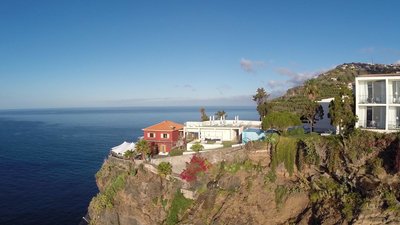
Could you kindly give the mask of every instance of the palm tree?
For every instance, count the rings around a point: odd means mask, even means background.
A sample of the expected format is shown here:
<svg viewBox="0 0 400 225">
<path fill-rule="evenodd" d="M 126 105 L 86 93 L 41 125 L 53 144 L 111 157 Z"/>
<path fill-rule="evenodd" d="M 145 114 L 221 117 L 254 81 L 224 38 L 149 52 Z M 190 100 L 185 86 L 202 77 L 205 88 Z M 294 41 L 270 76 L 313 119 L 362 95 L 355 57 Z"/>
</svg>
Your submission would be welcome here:
<svg viewBox="0 0 400 225">
<path fill-rule="evenodd" d="M 125 158 L 133 160 L 135 158 L 136 154 L 136 152 L 132 150 L 129 150 L 125 152 L 124 155 Z"/>
<path fill-rule="evenodd" d="M 209 119 L 205 111 L 205 109 L 206 108 L 202 107 L 200 108 L 201 120 L 201 121 L 205 121 L 209 120 Z"/>
<path fill-rule="evenodd" d="M 269 108 L 267 104 L 267 102 L 269 95 L 265 90 L 264 88 L 258 88 L 255 95 L 252 96 L 254 101 L 257 103 L 257 110 L 260 116 L 260 120 L 262 120 L 267 114 L 269 110 Z"/>
<path fill-rule="evenodd" d="M 307 81 L 306 80 L 304 87 L 304 94 L 309 100 L 313 101 L 317 100 L 316 99 L 319 95 L 320 94 L 319 91 L 317 84 L 317 81 L 315 79 L 311 79 Z"/>
<path fill-rule="evenodd" d="M 147 141 L 143 139 L 141 140 L 140 140 L 136 143 L 135 148 L 135 149 L 137 152 L 142 154 L 142 159 L 145 160 L 145 158 L 150 152 L 150 147 Z"/>
<path fill-rule="evenodd" d="M 218 119 L 222 118 L 222 117 L 226 118 L 227 117 L 227 113 L 223 110 L 221 111 L 219 111 L 215 113 L 215 115 L 217 118 Z"/>
</svg>

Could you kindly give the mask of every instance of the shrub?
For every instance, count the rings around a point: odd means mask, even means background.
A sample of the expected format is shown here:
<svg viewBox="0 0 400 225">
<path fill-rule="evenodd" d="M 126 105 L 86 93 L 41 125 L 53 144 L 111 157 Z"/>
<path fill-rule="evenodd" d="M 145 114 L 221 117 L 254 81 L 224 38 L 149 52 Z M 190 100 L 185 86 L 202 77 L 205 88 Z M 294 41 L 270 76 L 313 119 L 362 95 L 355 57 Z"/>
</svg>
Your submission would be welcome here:
<svg viewBox="0 0 400 225">
<path fill-rule="evenodd" d="M 264 182 L 270 182 L 274 183 L 276 181 L 277 177 L 277 176 L 271 169 L 264 177 Z"/>
<path fill-rule="evenodd" d="M 321 144 L 321 137 L 319 136 L 308 136 L 299 140 L 298 145 L 298 149 L 296 161 L 297 169 L 302 170 L 304 164 L 313 165 L 319 165 L 320 161 L 320 157 L 317 152 L 316 147 Z"/>
<path fill-rule="evenodd" d="M 305 133 L 305 132 L 303 128 L 299 127 L 297 128 L 291 129 L 287 131 L 287 134 L 293 136 L 298 135 L 298 136 L 306 134 Z"/>
<path fill-rule="evenodd" d="M 230 164 L 225 164 L 224 166 L 224 170 L 230 173 L 236 174 L 235 173 L 240 170 L 241 166 L 239 163 L 232 163 Z"/>
<path fill-rule="evenodd" d="M 234 142 L 228 141 L 223 141 L 222 143 L 224 148 L 231 147 L 232 147 L 233 143 Z"/>
<path fill-rule="evenodd" d="M 275 190 L 275 202 L 278 209 L 279 209 L 286 200 L 288 196 L 288 189 L 283 185 L 278 185 Z"/>
<path fill-rule="evenodd" d="M 383 194 L 384 199 L 386 207 L 386 210 L 391 211 L 395 211 L 400 212 L 400 203 L 397 199 L 396 196 L 393 191 L 387 190 L 385 190 Z"/>
<path fill-rule="evenodd" d="M 196 152 L 202 151 L 204 148 L 205 147 L 198 142 L 197 142 L 191 146 L 191 150 L 195 151 Z"/>
<path fill-rule="evenodd" d="M 281 137 L 279 142 L 277 145 L 276 149 L 273 153 L 272 158 L 272 168 L 275 172 L 276 167 L 281 163 L 284 163 L 285 168 L 289 173 L 290 177 L 293 174 L 296 156 L 297 146 L 297 139 L 293 138 L 285 137 Z"/>
<path fill-rule="evenodd" d="M 158 173 L 162 176 L 166 176 L 171 174 L 172 172 L 172 165 L 168 162 L 161 162 L 157 167 Z"/>
<path fill-rule="evenodd" d="M 205 158 L 200 157 L 202 156 L 194 155 L 191 159 L 189 163 L 186 163 L 186 168 L 180 175 L 180 177 L 188 182 L 192 182 L 197 180 L 197 175 L 200 173 L 207 171 L 210 167 L 210 165 Z"/>
<path fill-rule="evenodd" d="M 355 192 L 351 192 L 342 196 L 343 206 L 341 211 L 345 216 L 347 220 L 347 221 L 351 221 L 356 214 L 359 213 L 360 209 L 360 205 L 361 206 L 363 202 L 362 198 L 360 194 Z"/>
<path fill-rule="evenodd" d="M 185 211 L 189 208 L 193 201 L 189 199 L 186 199 L 180 191 L 179 188 L 175 194 L 170 207 L 166 221 L 166 224 L 169 225 L 174 225 L 178 223 L 179 221 L 179 214 Z"/>
<path fill-rule="evenodd" d="M 174 156 L 183 155 L 183 150 L 178 148 L 175 148 L 171 149 L 171 150 L 169 154 L 170 156 Z"/>
<path fill-rule="evenodd" d="M 272 112 L 263 118 L 262 124 L 262 128 L 265 130 L 270 129 L 268 128 L 273 128 L 277 129 L 282 132 L 286 131 L 288 127 L 294 126 L 301 125 L 301 123 L 300 118 L 296 115 L 289 112 Z"/>
<path fill-rule="evenodd" d="M 123 158 L 130 159 L 134 159 L 136 156 L 137 155 L 135 151 L 129 150 L 125 152 L 123 156 L 125 157 Z"/>
<path fill-rule="evenodd" d="M 99 212 L 101 209 L 108 208 L 112 208 L 113 206 L 114 201 L 114 197 L 118 191 L 119 191 L 125 186 L 126 178 L 128 174 L 127 173 L 123 173 L 114 178 L 106 187 L 104 192 L 100 193 L 92 200 L 93 202 L 95 211 Z"/>
</svg>

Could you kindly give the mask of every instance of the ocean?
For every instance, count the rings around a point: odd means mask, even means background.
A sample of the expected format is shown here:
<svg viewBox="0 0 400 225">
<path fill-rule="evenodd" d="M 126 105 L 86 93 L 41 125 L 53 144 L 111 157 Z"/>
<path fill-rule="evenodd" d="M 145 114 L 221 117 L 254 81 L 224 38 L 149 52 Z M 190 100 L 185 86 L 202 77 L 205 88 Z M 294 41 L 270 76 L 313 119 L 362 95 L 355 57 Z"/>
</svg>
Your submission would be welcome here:
<svg viewBox="0 0 400 225">
<path fill-rule="evenodd" d="M 136 141 L 138 137 L 142 136 L 142 128 L 167 120 L 183 123 L 190 120 L 200 120 L 199 107 L 138 107 L 134 108 L 107 108 L 63 109 L 13 110 L 0 110 L 0 225 L 77 225 L 85 214 L 91 198 L 98 193 L 94 175 L 99 170 L 111 147 L 118 145 L 124 141 Z M 228 120 L 239 114 L 240 119 L 258 120 L 258 115 L 254 107 L 206 107 L 206 112 L 210 115 L 221 109 L 228 113 Z"/>
</svg>

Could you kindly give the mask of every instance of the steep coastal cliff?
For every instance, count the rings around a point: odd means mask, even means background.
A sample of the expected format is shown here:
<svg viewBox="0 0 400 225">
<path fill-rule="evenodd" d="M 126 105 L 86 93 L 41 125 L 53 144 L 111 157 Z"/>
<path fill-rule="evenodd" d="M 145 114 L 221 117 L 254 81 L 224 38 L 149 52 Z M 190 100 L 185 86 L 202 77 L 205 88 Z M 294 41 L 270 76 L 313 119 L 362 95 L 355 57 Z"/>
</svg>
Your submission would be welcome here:
<svg viewBox="0 0 400 225">
<path fill-rule="evenodd" d="M 181 180 L 176 173 L 165 177 L 157 174 L 157 170 L 151 165 L 110 157 L 103 165 L 96 178 L 100 193 L 90 202 L 89 213 L 91 224 L 136 224 L 140 225 L 151 224 L 215 224 L 400 224 L 400 181 L 398 171 L 398 160 L 400 156 L 399 137 L 393 133 L 384 135 L 361 131 L 357 131 L 347 137 L 322 137 L 315 135 L 308 135 L 301 137 L 281 137 L 278 143 L 259 142 L 237 151 L 225 160 L 217 162 L 211 159 L 216 156 L 203 155 L 211 164 L 207 171 L 199 173 L 194 181 L 188 182 Z"/>
</svg>

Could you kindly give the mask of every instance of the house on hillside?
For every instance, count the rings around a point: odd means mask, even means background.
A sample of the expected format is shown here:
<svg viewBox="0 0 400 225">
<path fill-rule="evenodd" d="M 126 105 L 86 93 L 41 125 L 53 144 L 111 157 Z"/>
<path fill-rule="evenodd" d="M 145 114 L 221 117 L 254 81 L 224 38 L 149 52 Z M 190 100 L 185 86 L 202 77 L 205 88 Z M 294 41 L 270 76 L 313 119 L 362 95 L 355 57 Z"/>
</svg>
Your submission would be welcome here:
<svg viewBox="0 0 400 225">
<path fill-rule="evenodd" d="M 356 127 L 381 132 L 394 132 L 400 130 L 400 74 L 370 74 L 366 75 L 360 75 L 355 78 L 355 91 L 356 105 L 355 110 L 358 117 L 358 122 L 356 123 Z"/>
<path fill-rule="evenodd" d="M 196 139 L 204 141 L 207 140 L 220 141 L 224 141 L 241 142 L 242 134 L 243 130 L 247 128 L 261 128 L 261 121 L 238 120 L 240 119 L 237 115 L 234 120 L 226 120 L 223 117 L 216 121 L 214 116 L 211 116 L 209 121 L 198 122 L 190 121 L 186 122 L 184 128 L 184 134 L 186 138 L 191 139 Z"/>
<path fill-rule="evenodd" d="M 318 133 L 330 132 L 334 132 L 336 129 L 335 127 L 331 125 L 331 120 L 328 115 L 329 113 L 329 106 L 332 100 L 334 100 L 334 98 L 325 98 L 327 99 L 322 99 L 319 101 L 318 102 L 322 107 L 324 113 L 323 118 L 317 121 L 316 122 L 314 125 L 314 131 Z"/>
<path fill-rule="evenodd" d="M 143 139 L 149 142 L 151 148 L 153 152 L 158 152 L 159 154 L 166 155 L 170 152 L 172 148 L 183 145 L 183 141 L 181 141 L 183 134 L 183 129 L 184 125 L 167 120 L 143 129 L 144 133 Z"/>
</svg>

